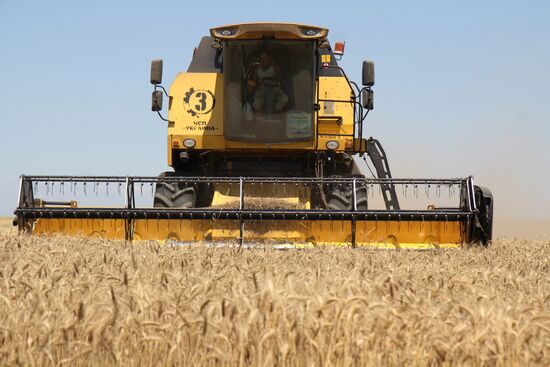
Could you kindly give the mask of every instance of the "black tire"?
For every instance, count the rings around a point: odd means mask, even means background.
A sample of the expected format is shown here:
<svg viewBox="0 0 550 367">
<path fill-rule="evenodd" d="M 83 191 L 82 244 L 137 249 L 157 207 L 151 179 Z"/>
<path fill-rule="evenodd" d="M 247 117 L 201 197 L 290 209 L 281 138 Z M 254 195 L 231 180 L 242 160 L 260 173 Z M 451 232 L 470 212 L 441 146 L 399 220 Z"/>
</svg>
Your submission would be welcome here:
<svg viewBox="0 0 550 367">
<path fill-rule="evenodd" d="M 153 206 L 156 208 L 194 208 L 196 203 L 196 193 L 193 185 L 186 183 L 176 183 L 158 182 L 155 189 L 154 202 Z M 165 172 L 159 176 L 164 177 L 176 176 L 175 172 Z"/>
<path fill-rule="evenodd" d="M 207 207 L 211 207 L 214 194 L 214 185 L 206 183 L 199 183 L 195 185 L 196 203 L 195 203 L 197 208 Z"/>
<path fill-rule="evenodd" d="M 491 191 L 484 187 L 474 186 L 474 190 L 476 205 L 478 212 L 476 216 L 476 220 L 474 232 L 474 242 L 478 242 L 486 246 L 490 244 L 492 240 L 493 226 L 493 197 Z"/>
<path fill-rule="evenodd" d="M 351 184 L 335 183 L 326 186 L 325 193 L 327 204 L 327 209 L 334 210 L 353 210 L 353 189 Z M 356 202 L 357 210 L 367 210 L 368 208 L 367 188 L 359 184 L 356 187 Z M 333 175 L 328 178 L 344 178 L 340 175 Z M 363 176 L 354 176 L 352 177 L 363 178 Z"/>
</svg>

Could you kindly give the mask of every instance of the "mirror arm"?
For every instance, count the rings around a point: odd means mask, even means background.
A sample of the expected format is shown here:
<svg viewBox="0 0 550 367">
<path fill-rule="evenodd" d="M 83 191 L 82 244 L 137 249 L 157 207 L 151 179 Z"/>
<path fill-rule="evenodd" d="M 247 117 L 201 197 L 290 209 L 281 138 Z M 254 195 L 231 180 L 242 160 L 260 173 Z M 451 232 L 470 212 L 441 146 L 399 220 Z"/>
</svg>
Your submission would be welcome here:
<svg viewBox="0 0 550 367">
<path fill-rule="evenodd" d="M 160 118 L 165 121 L 168 122 L 169 122 L 169 120 L 163 117 L 161 113 L 158 111 L 156 111 Z"/>
<path fill-rule="evenodd" d="M 352 85 L 357 91 L 356 99 L 360 98 L 361 93 L 361 89 L 358 86 L 354 81 L 349 81 L 350 85 Z"/>
<path fill-rule="evenodd" d="M 362 117 L 361 122 L 364 122 L 367 116 L 371 110 L 369 110 L 367 109 L 365 113 Z"/>
<path fill-rule="evenodd" d="M 164 93 L 166 97 L 170 97 L 169 96 L 167 92 L 163 86 L 159 84 L 155 84 L 154 92 L 155 90 L 156 92 L 157 88 L 163 89 L 162 90 Z"/>
</svg>

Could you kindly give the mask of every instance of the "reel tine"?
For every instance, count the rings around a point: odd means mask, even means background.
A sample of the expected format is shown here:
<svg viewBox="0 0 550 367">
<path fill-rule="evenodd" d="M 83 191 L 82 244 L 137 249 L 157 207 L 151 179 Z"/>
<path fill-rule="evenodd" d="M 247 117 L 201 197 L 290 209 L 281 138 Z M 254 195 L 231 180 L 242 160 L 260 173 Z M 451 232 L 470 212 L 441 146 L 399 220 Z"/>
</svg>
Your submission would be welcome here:
<svg viewBox="0 0 550 367">
<path fill-rule="evenodd" d="M 400 232 L 401 224 L 401 214 L 398 214 L 397 227 L 398 225 L 398 232 Z"/>
</svg>

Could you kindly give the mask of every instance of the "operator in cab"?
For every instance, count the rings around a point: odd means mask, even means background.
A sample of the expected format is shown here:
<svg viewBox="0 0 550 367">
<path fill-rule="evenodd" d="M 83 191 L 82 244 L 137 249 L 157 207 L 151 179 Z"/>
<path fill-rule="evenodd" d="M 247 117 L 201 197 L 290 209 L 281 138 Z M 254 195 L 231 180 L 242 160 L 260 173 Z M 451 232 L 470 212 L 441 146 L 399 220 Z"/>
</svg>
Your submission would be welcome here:
<svg viewBox="0 0 550 367">
<path fill-rule="evenodd" d="M 253 97 L 253 108 L 256 113 L 261 113 L 270 114 L 282 112 L 288 104 L 289 99 L 287 95 L 283 90 L 281 86 L 281 70 L 274 60 L 272 55 L 267 51 L 262 51 L 259 57 L 259 61 L 255 66 L 247 82 L 248 94 Z"/>
</svg>

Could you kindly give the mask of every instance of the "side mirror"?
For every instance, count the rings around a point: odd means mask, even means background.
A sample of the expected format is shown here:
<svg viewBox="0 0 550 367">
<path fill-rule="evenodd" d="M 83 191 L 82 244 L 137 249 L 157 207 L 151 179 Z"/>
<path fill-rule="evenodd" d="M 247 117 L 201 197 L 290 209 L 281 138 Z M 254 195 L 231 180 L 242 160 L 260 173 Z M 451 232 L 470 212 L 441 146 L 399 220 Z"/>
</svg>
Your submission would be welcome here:
<svg viewBox="0 0 550 367">
<path fill-rule="evenodd" d="M 152 103 L 151 110 L 154 112 L 160 111 L 162 110 L 163 102 L 163 92 L 159 90 L 160 91 L 153 91 L 152 96 Z"/>
<path fill-rule="evenodd" d="M 374 94 L 373 90 L 369 89 L 363 89 L 361 93 L 361 102 L 364 109 L 369 110 L 373 110 L 374 106 Z"/>
<path fill-rule="evenodd" d="M 150 78 L 151 84 L 156 85 L 160 84 L 162 83 L 163 61 L 162 59 L 156 59 L 151 62 L 151 71 Z"/>
<path fill-rule="evenodd" d="M 375 83 L 375 79 L 374 62 L 370 61 L 363 61 L 362 76 L 362 82 L 363 86 L 372 87 Z"/>
</svg>

